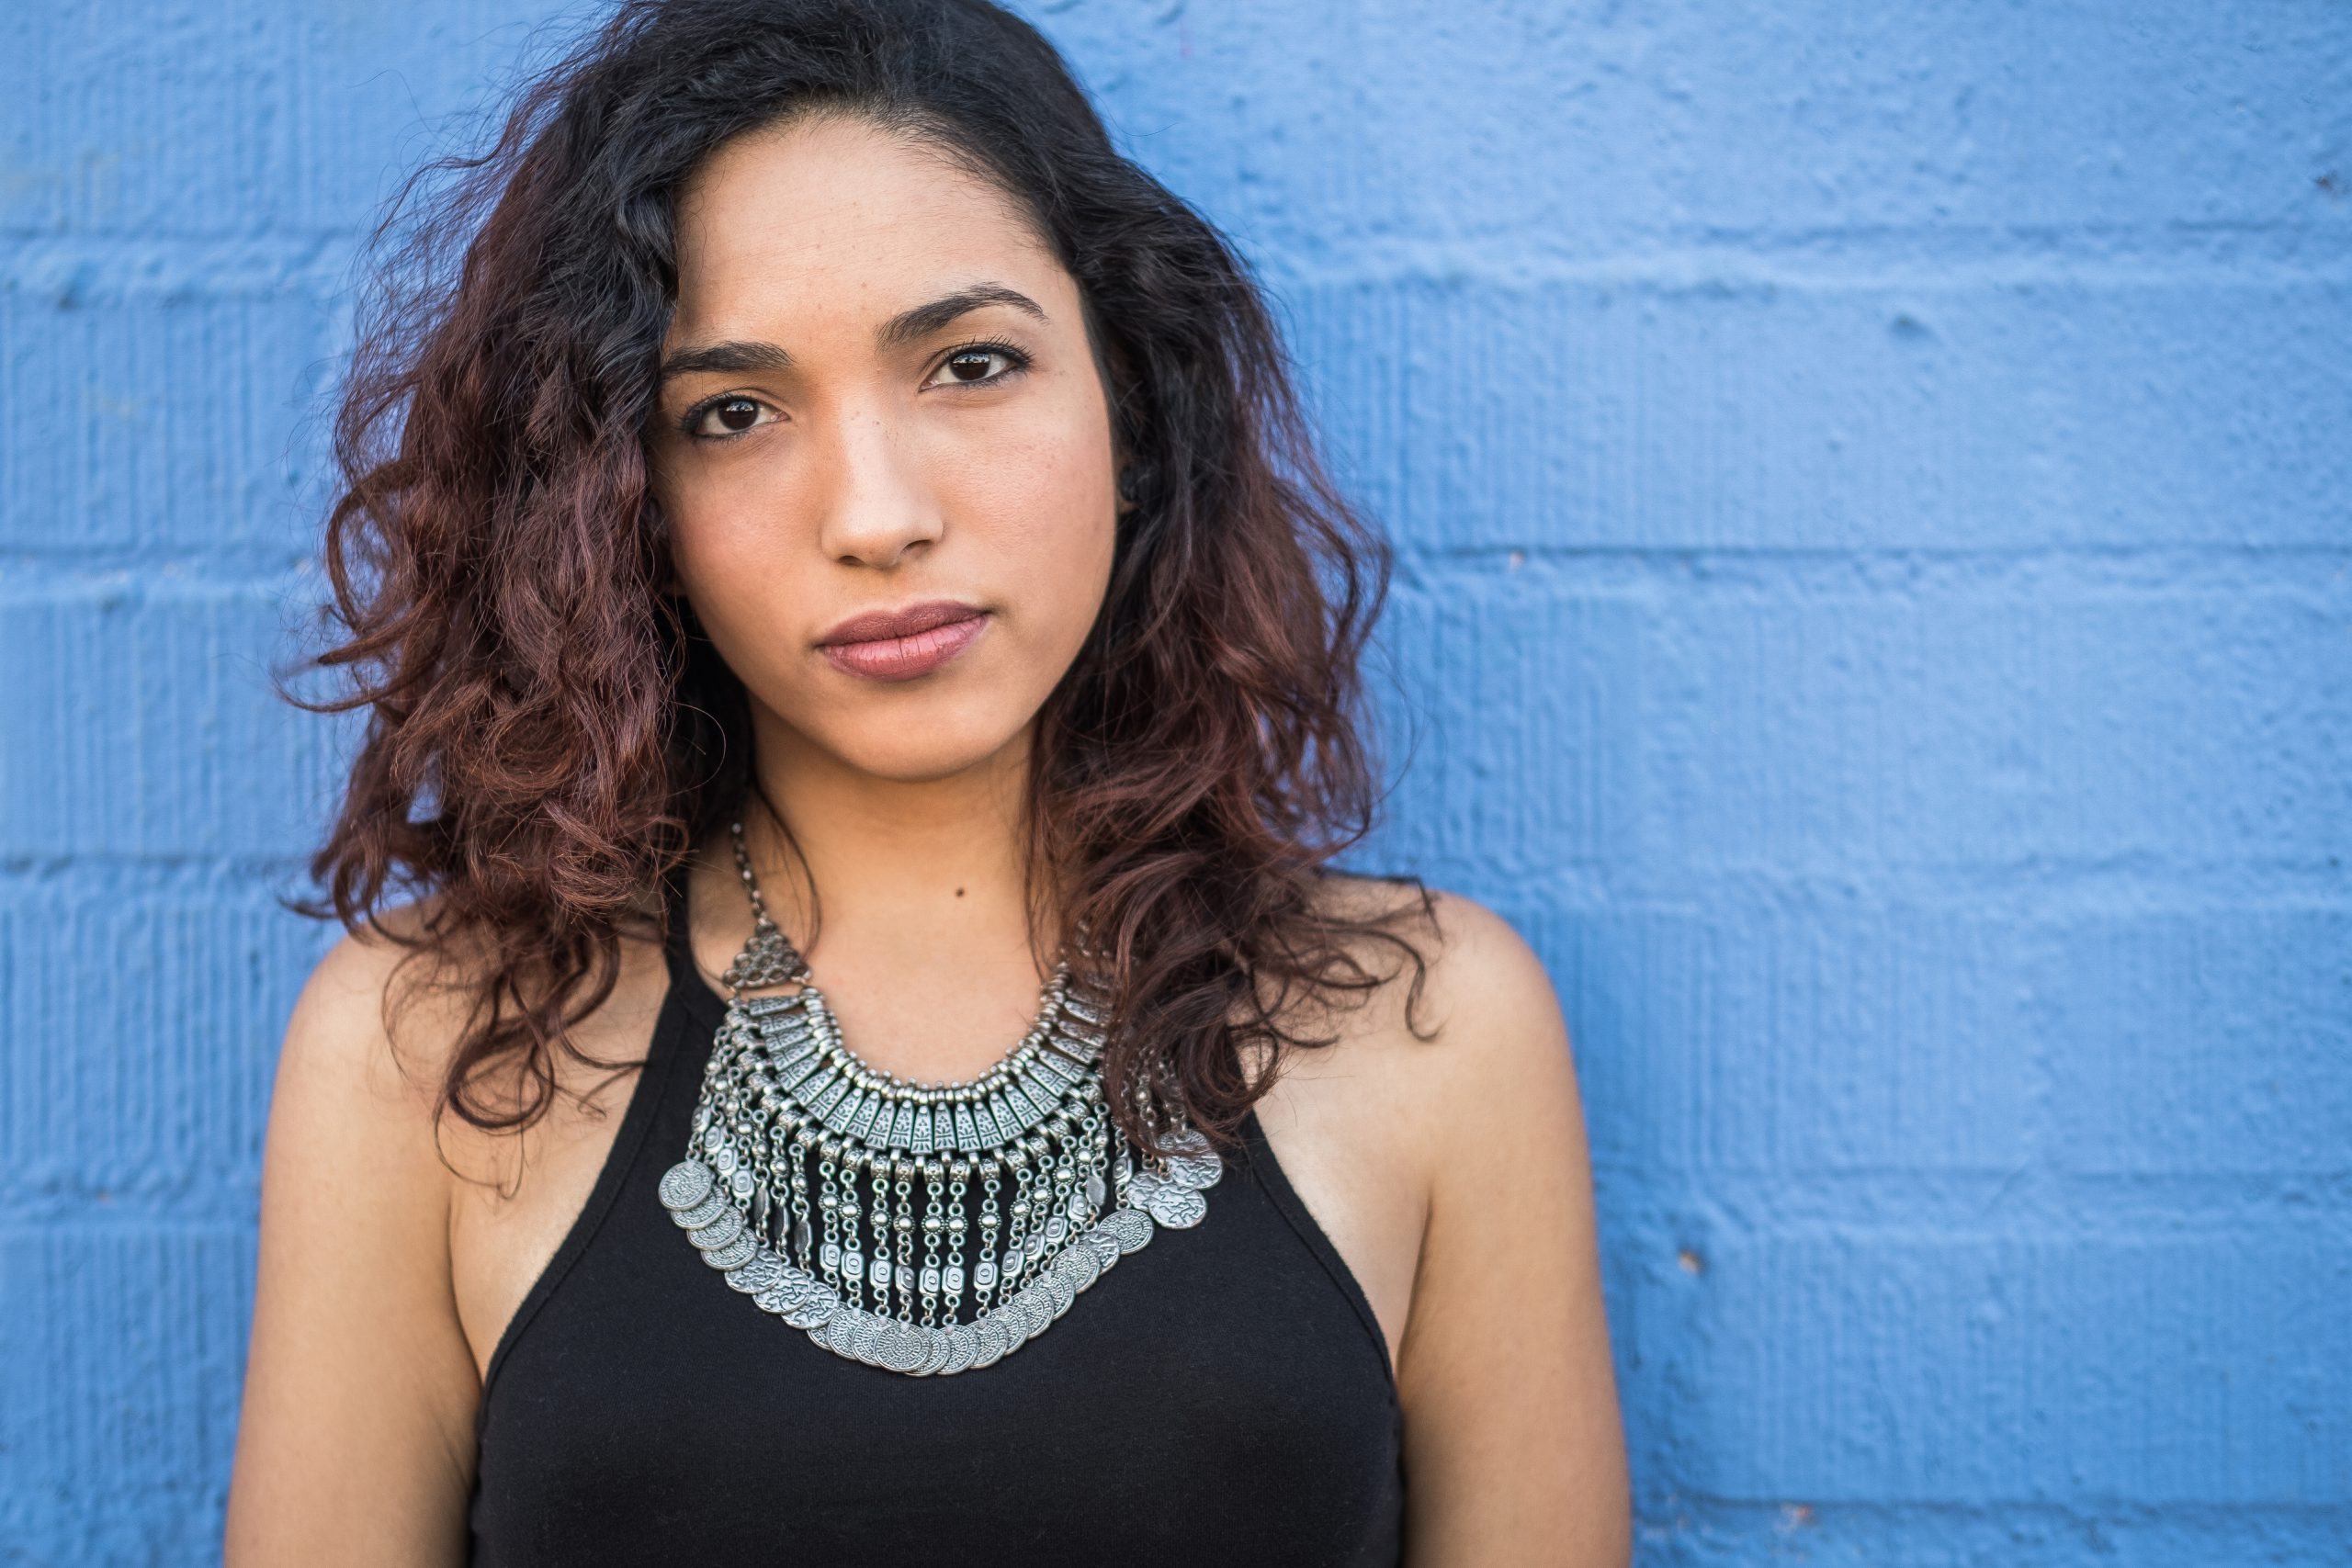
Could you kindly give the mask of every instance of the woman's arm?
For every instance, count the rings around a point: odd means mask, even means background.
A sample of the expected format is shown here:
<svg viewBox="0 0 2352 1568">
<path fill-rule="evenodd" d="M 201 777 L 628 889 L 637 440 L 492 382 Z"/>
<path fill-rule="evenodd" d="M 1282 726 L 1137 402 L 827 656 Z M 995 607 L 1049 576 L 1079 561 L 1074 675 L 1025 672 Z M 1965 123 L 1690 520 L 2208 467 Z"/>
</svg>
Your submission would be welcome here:
<svg viewBox="0 0 2352 1568">
<path fill-rule="evenodd" d="M 1398 1370 L 1408 1480 L 1407 1560 L 1415 1568 L 1475 1568 L 1501 1563 L 1620 1568 L 1631 1559 L 1631 1514 L 1625 1453 L 1601 1292 L 1587 1145 L 1570 1048 L 1560 1009 L 1539 959 L 1504 919 L 1467 899 L 1440 897 L 1443 952 L 1432 968 L 1430 998 L 1442 1038 L 1418 1050 L 1430 1170 L 1429 1213 Z"/>
<path fill-rule="evenodd" d="M 322 960 L 300 995 L 280 1055 L 269 1116 L 263 1170 L 256 1295 L 226 1523 L 225 1568 L 271 1568 L 277 1564 L 458 1564 L 464 1561 L 479 1378 L 454 1307 L 447 1235 L 451 1178 L 433 1147 L 430 1083 L 412 1083 L 396 1068 L 379 1013 L 399 949 L 383 941 L 345 938 Z"/>
</svg>

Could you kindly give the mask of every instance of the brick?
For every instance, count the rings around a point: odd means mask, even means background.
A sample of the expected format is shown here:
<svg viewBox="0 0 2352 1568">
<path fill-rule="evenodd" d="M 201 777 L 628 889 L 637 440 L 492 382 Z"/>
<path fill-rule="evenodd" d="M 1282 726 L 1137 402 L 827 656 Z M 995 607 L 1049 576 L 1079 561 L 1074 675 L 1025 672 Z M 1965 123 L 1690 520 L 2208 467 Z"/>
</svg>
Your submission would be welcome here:
<svg viewBox="0 0 2352 1568">
<path fill-rule="evenodd" d="M 1623 278 L 1511 281 L 1493 276 L 1315 279 L 1295 290 L 1299 349 L 1338 462 L 1413 549 L 1910 549 L 2293 546 L 2342 548 L 2352 537 L 2342 499 L 2352 479 L 2352 358 L 2333 351 L 2352 321 L 2352 275 L 2274 279 L 2155 276 L 2136 280 L 2030 273 L 2002 280 L 1923 267 L 1914 276 L 1783 281 L 1675 274 L 1631 257 Z"/>
<path fill-rule="evenodd" d="M 2352 129 L 2352 78 L 2336 15 L 2321 3 L 2245 7 L 1848 7 L 1819 1 L 1734 11 L 1696 0 L 1635 7 L 1523 0 L 1443 8 L 1223 3 L 1152 10 L 1071 6 L 1043 18 L 1127 124 L 1149 130 L 1142 152 L 1281 250 L 1316 254 L 1454 243 L 1538 254 L 1619 250 L 1627 237 L 1665 233 L 1751 251 L 1815 243 L 1826 230 L 1914 234 L 2078 231 L 2103 238 L 2127 226 L 2299 224 L 2340 233 L 2345 216 L 2313 183 Z"/>
<path fill-rule="evenodd" d="M 1391 825 L 1367 860 L 1521 874 L 1601 860 L 1631 831 L 1630 754 L 1614 741 L 1634 723 L 1643 653 L 1643 613 L 1637 604 L 1516 575 L 1461 573 L 1418 584 L 1404 581 L 1394 593 L 1368 671 L 1387 776 L 1398 782 Z"/>
<path fill-rule="evenodd" d="M 2034 983 L 2036 1030 L 2050 1053 L 2054 1164 L 2091 1174 L 2158 1175 L 2189 1172 L 2335 1176 L 2346 1168 L 2345 1138 L 2352 1115 L 2352 909 L 2219 907 L 2106 915 L 2065 922 L 2042 943 Z"/>
<path fill-rule="evenodd" d="M 1545 961 L 1574 1037 L 1595 1159 L 1635 1172 L 1647 1190 L 1676 1173 L 1763 1177 L 2009 1172 L 2040 1154 L 2045 1078 L 2029 1003 L 2035 947 L 2015 920 L 1982 911 L 1829 899 L 1763 900 L 1724 895 L 1701 910 L 1616 906 L 1564 909 L 1544 899 L 1519 924 Z"/>
<path fill-rule="evenodd" d="M 68 555 L 101 551 L 135 561 L 266 554 L 277 564 L 314 552 L 326 502 L 304 482 L 323 479 L 326 407 L 321 397 L 327 349 L 323 302 L 309 298 L 224 299 L 138 295 L 85 306 L 45 293 L 0 292 L 0 548 Z"/>
<path fill-rule="evenodd" d="M 0 1520 L 11 1523 L 10 1557 L 31 1562 L 192 1562 L 216 1560 L 246 1349 L 254 1261 L 250 1226 L 219 1224 L 195 1228 L 91 1225 L 61 1231 L 0 1228 L 0 1448 L 10 1459 L 0 1470 Z"/>
<path fill-rule="evenodd" d="M 450 116 L 482 103 L 528 38 L 531 24 L 564 14 L 557 4 L 499 6 L 494 18 L 463 0 L 434 0 L 396 10 L 370 6 L 289 7 L 272 0 L 166 0 L 151 6 L 13 6 L 0 22 L 0 101 L 24 107 L 8 123 L 10 176 L 0 187 L 0 235 L 72 232 L 153 240 L 261 232 L 354 234 L 367 224 L 409 164 L 453 148 L 436 130 L 470 141 Z"/>
<path fill-rule="evenodd" d="M 1725 1235 L 1705 1247 L 1702 1272 L 1662 1271 L 1645 1289 L 1685 1298 L 1645 1307 L 1685 1330 L 1645 1368 L 1634 1399 L 1653 1410 L 1647 1423 L 1686 1428 L 1673 1469 L 1652 1479 L 1668 1489 L 1732 1501 L 2074 1505 L 2342 1506 L 2352 1471 L 2352 1322 L 2339 1308 L 2352 1273 L 2342 1247 L 2252 1227 L 2214 1239 L 2109 1235 L 2086 1238 Z"/>
<path fill-rule="evenodd" d="M 0 1213 L 88 1213 L 109 1204 L 246 1218 L 257 1186 L 263 1137 L 280 1038 L 301 979 L 339 929 L 308 921 L 273 904 L 271 879 L 223 873 L 196 879 L 113 874 L 86 863 L 58 883 L 0 883 Z"/>
<path fill-rule="evenodd" d="M 2070 1568 L 2085 1562 L 2120 1562 L 2137 1568 L 2336 1568 L 2341 1562 L 2346 1521 L 2338 1511 L 2238 1508 L 2167 1511 L 2008 1506 L 1984 1511 L 1933 1506 L 1819 1506 L 1795 1501 L 1771 1506 L 1728 1506 L 1679 1498 L 1644 1523 L 1637 1558 L 1646 1568 L 1743 1568 L 1758 1562 L 1802 1562 L 1815 1568 L 1971 1568 L 1996 1562 L 2007 1568 Z"/>
<path fill-rule="evenodd" d="M 48 858 L 78 854 L 281 856 L 305 850 L 326 821 L 341 741 L 351 727 L 296 711 L 271 692 L 269 671 L 300 653 L 301 588 L 281 594 L 257 584 L 134 581 L 126 575 L 41 586 L 20 581 L 0 595 L 0 616 L 9 633 L 0 643 L 0 855 Z"/>
<path fill-rule="evenodd" d="M 2352 850 L 2352 705 L 2344 678 L 2347 607 L 2334 599 L 2279 592 L 2201 592 L 2188 583 L 2167 593 L 2014 590 L 1687 595 L 1658 612 L 1660 644 L 1641 742 L 1654 764 L 1645 778 L 1645 834 L 1653 857 L 1715 870 L 1810 874 L 1965 867 L 2150 866 L 2199 871 L 2245 863 L 2320 868 Z"/>
</svg>

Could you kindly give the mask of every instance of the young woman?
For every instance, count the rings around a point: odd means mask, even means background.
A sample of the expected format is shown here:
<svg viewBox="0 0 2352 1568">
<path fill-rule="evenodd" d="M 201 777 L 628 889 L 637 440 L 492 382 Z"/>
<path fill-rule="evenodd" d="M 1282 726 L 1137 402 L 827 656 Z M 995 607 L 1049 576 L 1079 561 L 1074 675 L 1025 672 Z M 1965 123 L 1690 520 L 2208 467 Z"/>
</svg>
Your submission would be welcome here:
<svg viewBox="0 0 2352 1568">
<path fill-rule="evenodd" d="M 1049 45 L 984 0 L 676 0 L 635 4 L 535 85 L 406 263 L 365 333 L 337 426 L 343 479 L 326 550 L 367 737 L 316 872 L 348 934 L 311 976 L 286 1038 L 266 1142 L 256 1309 L 226 1534 L 230 1565 L 362 1563 L 1623 1564 L 1629 1509 L 1577 1091 L 1561 1015 L 1537 959 L 1501 919 L 1470 901 L 1328 866 L 1370 824 L 1374 784 L 1355 725 L 1358 651 L 1381 599 L 1386 557 L 1315 461 L 1268 313 L 1242 263 L 1204 220 L 1117 152 Z"/>
</svg>

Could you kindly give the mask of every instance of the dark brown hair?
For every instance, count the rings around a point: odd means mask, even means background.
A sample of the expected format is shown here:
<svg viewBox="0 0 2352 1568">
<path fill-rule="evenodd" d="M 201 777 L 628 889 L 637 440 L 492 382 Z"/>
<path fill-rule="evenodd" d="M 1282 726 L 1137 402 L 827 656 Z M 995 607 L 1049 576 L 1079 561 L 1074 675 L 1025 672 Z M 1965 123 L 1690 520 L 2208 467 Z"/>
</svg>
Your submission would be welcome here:
<svg viewBox="0 0 2352 1568">
<path fill-rule="evenodd" d="M 374 282 L 334 423 L 338 488 L 324 541 L 339 641 L 316 657 L 350 686 L 311 708 L 368 713 L 338 818 L 311 866 L 322 894 L 297 908 L 372 929 L 394 890 L 430 894 L 413 947 L 458 965 L 471 1010 L 435 1104 L 486 1130 L 534 1122 L 554 1094 L 553 1050 L 588 1061 L 566 1032 L 612 993 L 623 936 L 662 907 L 653 891 L 747 796 L 751 744 L 744 692 L 665 583 L 665 525 L 649 485 L 644 436 L 676 282 L 673 197 L 696 165 L 728 137 L 807 112 L 848 113 L 948 152 L 1013 197 L 1077 280 L 1141 504 L 1122 519 L 1107 599 L 1081 652 L 1041 710 L 1030 789 L 1033 937 L 1046 948 L 1084 929 L 1117 994 L 1105 1086 L 1125 1132 L 1148 1150 L 1156 1127 L 1129 1108 L 1137 1085 L 1225 1144 L 1253 1100 L 1240 1050 L 1329 1044 L 1292 1026 L 1292 1000 L 1374 989 L 1366 939 L 1403 951 L 1419 1000 L 1428 961 L 1396 923 L 1433 912 L 1426 888 L 1385 909 L 1324 895 L 1325 863 L 1369 831 L 1379 797 L 1360 724 L 1359 658 L 1387 585 L 1387 549 L 1326 476 L 1295 402 L 1284 348 L 1250 270 L 1212 225 L 1114 148 L 1061 58 L 1032 27 L 983 0 L 628 0 L 602 28 L 522 88 L 488 151 L 429 163 L 403 186 L 368 241 Z M 518 1056 L 535 1093 L 506 1110 L 473 1092 L 484 1065 Z M 408 221 L 411 198 L 430 174 L 455 175 Z M 1035 931 L 1050 881 L 1060 931 Z"/>
</svg>

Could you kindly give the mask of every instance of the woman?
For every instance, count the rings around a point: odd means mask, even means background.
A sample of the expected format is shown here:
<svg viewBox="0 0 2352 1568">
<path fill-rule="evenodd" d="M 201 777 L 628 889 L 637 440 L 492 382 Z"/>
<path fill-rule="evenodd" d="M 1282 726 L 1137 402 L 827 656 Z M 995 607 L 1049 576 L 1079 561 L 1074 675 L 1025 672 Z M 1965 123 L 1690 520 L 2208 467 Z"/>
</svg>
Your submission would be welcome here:
<svg viewBox="0 0 2352 1568">
<path fill-rule="evenodd" d="M 267 1134 L 256 1308 L 227 1531 L 232 1568 L 274 1563 L 1080 1562 L 1623 1563 L 1630 1530 L 1579 1111 L 1561 1017 L 1538 962 L 1502 920 L 1469 901 L 1327 868 L 1369 825 L 1373 788 L 1351 715 L 1385 558 L 1315 464 L 1261 297 L 1215 231 L 1113 148 L 1049 45 L 982 0 L 674 0 L 634 5 L 536 84 L 426 238 L 465 234 L 464 265 L 372 318 L 343 404 L 328 556 L 368 735 L 317 873 L 349 933 L 317 968 L 288 1027 Z"/>
</svg>

